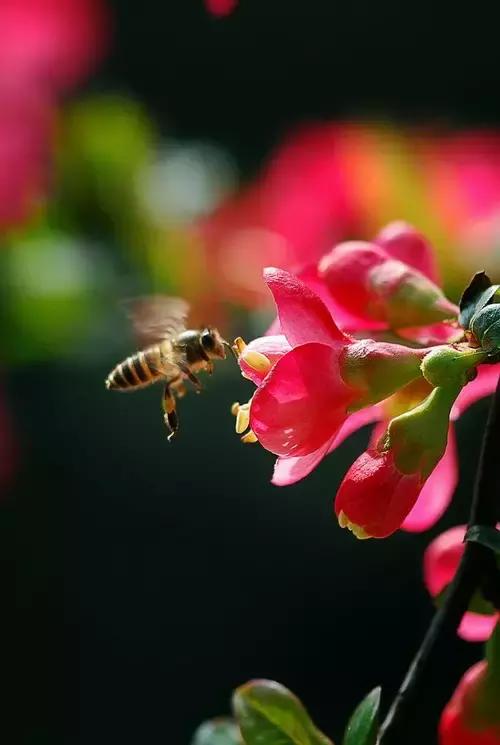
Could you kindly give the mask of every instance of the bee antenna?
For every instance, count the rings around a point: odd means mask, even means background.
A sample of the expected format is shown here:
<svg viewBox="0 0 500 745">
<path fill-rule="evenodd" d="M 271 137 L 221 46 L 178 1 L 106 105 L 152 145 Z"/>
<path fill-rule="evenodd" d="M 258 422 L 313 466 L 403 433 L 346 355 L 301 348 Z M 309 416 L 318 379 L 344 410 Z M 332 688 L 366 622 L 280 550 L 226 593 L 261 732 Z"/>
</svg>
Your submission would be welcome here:
<svg viewBox="0 0 500 745">
<path fill-rule="evenodd" d="M 223 346 L 227 347 L 231 352 L 235 359 L 238 359 L 238 356 L 235 350 L 231 344 L 230 344 L 225 340 L 222 341 Z"/>
</svg>

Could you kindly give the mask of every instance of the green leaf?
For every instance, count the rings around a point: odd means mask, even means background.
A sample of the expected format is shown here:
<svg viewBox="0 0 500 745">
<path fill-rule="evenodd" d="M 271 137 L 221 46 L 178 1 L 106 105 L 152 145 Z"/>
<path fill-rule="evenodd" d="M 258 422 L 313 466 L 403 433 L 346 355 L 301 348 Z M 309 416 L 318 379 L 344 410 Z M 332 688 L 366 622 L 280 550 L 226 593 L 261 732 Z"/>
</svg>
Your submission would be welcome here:
<svg viewBox="0 0 500 745">
<path fill-rule="evenodd" d="M 218 718 L 204 723 L 197 729 L 191 741 L 191 745 L 242 745 L 242 741 L 239 729 L 232 719 L 226 718 Z"/>
<path fill-rule="evenodd" d="M 472 317 L 492 300 L 499 289 L 499 285 L 492 285 L 491 281 L 484 271 L 475 274 L 470 283 L 463 293 L 459 303 L 460 310 L 459 321 L 460 325 L 465 329 L 469 328 Z"/>
<path fill-rule="evenodd" d="M 277 682 L 266 680 L 254 680 L 238 688 L 233 695 L 233 710 L 246 745 L 332 745 L 331 740 L 316 728 L 299 699 L 286 688 Z"/>
<path fill-rule="evenodd" d="M 377 687 L 369 693 L 354 711 L 348 724 L 344 736 L 343 745 L 375 745 L 378 735 L 378 713 L 380 704 L 381 692 L 381 688 Z"/>
<path fill-rule="evenodd" d="M 497 554 L 500 555 L 500 531 L 497 529 L 490 526 L 476 525 L 472 525 L 467 531 L 465 538 L 466 541 L 475 542 L 480 544 L 492 550 Z"/>
<path fill-rule="evenodd" d="M 476 312 L 470 322 L 470 327 L 481 346 L 486 352 L 497 352 L 500 348 L 500 303 L 493 303 Z"/>
</svg>

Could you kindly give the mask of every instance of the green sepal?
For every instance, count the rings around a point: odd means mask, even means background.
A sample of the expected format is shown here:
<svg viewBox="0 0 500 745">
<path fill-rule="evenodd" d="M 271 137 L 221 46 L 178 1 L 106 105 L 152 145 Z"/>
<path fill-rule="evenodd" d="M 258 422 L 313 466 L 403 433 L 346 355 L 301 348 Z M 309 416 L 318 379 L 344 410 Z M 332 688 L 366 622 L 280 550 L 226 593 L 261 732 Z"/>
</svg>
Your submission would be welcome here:
<svg viewBox="0 0 500 745">
<path fill-rule="evenodd" d="M 500 556 L 500 530 L 490 526 L 480 525 L 473 525 L 467 530 L 464 541 L 468 541 L 478 543 L 494 551 L 498 555 Z"/>
<path fill-rule="evenodd" d="M 463 293 L 459 303 L 460 312 L 459 317 L 459 322 L 463 329 L 470 329 L 470 323 L 474 315 L 488 304 L 492 300 L 499 289 L 500 285 L 492 285 L 491 281 L 484 271 L 475 274 L 470 283 Z"/>
<path fill-rule="evenodd" d="M 500 623 L 497 623 L 486 645 L 486 657 L 488 664 L 488 671 L 489 685 L 493 687 L 498 691 L 500 688 Z"/>
<path fill-rule="evenodd" d="M 357 707 L 351 716 L 344 735 L 343 745 L 375 745 L 378 737 L 379 722 L 379 718 L 378 714 L 380 705 L 381 692 L 381 688 L 377 687 L 370 692 Z"/>
<path fill-rule="evenodd" d="M 255 680 L 247 683 L 236 690 L 233 696 L 233 711 L 240 728 L 245 745 L 332 745 L 332 741 L 316 728 L 300 700 L 286 688 L 277 682 L 266 680 Z"/>
<path fill-rule="evenodd" d="M 238 726 L 231 718 L 220 718 L 210 720 L 200 725 L 194 734 L 190 745 L 243 745 L 243 741 Z"/>
</svg>

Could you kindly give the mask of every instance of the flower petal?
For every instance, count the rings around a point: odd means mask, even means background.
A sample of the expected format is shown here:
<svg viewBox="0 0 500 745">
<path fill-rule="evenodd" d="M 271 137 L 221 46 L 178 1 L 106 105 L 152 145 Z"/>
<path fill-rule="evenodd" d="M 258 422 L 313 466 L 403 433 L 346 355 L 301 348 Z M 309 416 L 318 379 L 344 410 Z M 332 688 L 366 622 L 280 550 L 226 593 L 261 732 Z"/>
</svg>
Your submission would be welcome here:
<svg viewBox="0 0 500 745">
<path fill-rule="evenodd" d="M 427 239 L 411 225 L 403 221 L 393 221 L 383 228 L 376 237 L 374 242 L 383 248 L 388 254 L 420 271 L 435 283 L 439 285 L 439 275 L 431 246 Z"/>
<path fill-rule="evenodd" d="M 454 427 L 450 426 L 446 450 L 443 456 L 425 483 L 415 505 L 403 523 L 402 528 L 410 532 L 418 532 L 426 530 L 436 523 L 444 513 L 450 503 L 458 481 L 458 460 Z"/>
<path fill-rule="evenodd" d="M 333 440 L 330 446 L 329 452 L 333 451 L 353 433 L 365 425 L 380 421 L 383 417 L 383 408 L 379 405 L 372 405 L 359 410 L 349 416 L 344 423 Z M 382 429 L 385 430 L 387 426 L 383 425 Z"/>
<path fill-rule="evenodd" d="M 383 415 L 380 406 L 374 405 L 360 410 L 348 416 L 338 432 L 326 443 L 309 455 L 296 457 L 279 457 L 275 464 L 272 483 L 279 486 L 289 485 L 301 480 L 311 473 L 326 455 L 338 447 L 343 441 L 360 428 L 377 420 Z"/>
<path fill-rule="evenodd" d="M 298 276 L 323 302 L 331 314 L 338 326 L 345 332 L 367 330 L 383 330 L 387 328 L 387 324 L 370 318 L 362 318 L 353 314 L 341 304 L 337 302 L 324 281 L 318 274 L 317 264 L 305 267 Z"/>
<path fill-rule="evenodd" d="M 444 321 L 426 326 L 410 327 L 398 330 L 398 334 L 403 338 L 411 341 L 415 341 L 424 346 L 428 346 L 446 343 L 451 343 L 460 341 L 463 337 L 463 330 L 455 324 Z"/>
<path fill-rule="evenodd" d="M 480 642 L 488 640 L 498 620 L 497 614 L 491 615 L 483 615 L 472 612 L 466 612 L 464 615 L 457 631 L 458 635 L 466 641 L 475 642 Z"/>
<path fill-rule="evenodd" d="M 277 486 L 285 486 L 293 484 L 303 479 L 312 472 L 330 450 L 331 444 L 335 438 L 335 435 L 332 439 L 325 442 L 318 449 L 307 455 L 295 457 L 278 457 L 275 464 L 272 483 Z"/>
<path fill-rule="evenodd" d="M 431 596 L 436 597 L 452 581 L 464 550 L 464 545 L 463 541 L 466 529 L 466 525 L 459 525 L 445 531 L 432 541 L 425 551 L 423 561 L 423 574 L 424 582 Z"/>
<path fill-rule="evenodd" d="M 500 375 L 500 367 L 498 363 L 493 365 L 481 365 L 478 369 L 478 373 L 477 377 L 463 388 L 452 410 L 452 419 L 456 419 L 463 414 L 466 409 L 478 400 L 491 394 L 494 392 Z"/>
<path fill-rule="evenodd" d="M 238 362 L 243 374 L 257 385 L 261 383 L 269 371 L 263 372 L 250 366 L 245 359 L 245 355 L 251 352 L 255 351 L 266 356 L 269 360 L 272 366 L 285 354 L 291 350 L 291 348 L 285 336 L 281 335 L 270 335 L 252 340 L 247 346 L 243 355 L 239 358 Z"/>
<path fill-rule="evenodd" d="M 339 373 L 339 351 L 326 344 L 311 343 L 297 347 L 282 357 L 270 371 L 253 397 L 250 413 L 250 426 L 264 447 L 275 454 L 285 456 L 295 456 L 311 454 L 332 438 L 346 419 L 346 410 L 355 395 L 344 383 Z"/>
<path fill-rule="evenodd" d="M 273 295 L 277 308 L 281 328 L 291 346 L 296 346 L 310 342 L 317 342 L 325 344 L 337 344 L 348 340 L 338 328 L 328 310 L 320 299 L 310 288 L 294 275 L 282 270 L 274 268 L 267 268 L 264 272 L 264 278 Z"/>
</svg>

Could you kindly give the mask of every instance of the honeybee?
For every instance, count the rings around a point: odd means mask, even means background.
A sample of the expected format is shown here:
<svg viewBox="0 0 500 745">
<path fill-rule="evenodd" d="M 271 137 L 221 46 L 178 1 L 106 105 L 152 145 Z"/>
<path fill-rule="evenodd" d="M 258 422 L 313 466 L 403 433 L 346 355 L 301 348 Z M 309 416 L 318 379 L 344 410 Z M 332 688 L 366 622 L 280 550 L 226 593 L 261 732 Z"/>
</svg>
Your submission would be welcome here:
<svg viewBox="0 0 500 745">
<path fill-rule="evenodd" d="M 183 299 L 158 295 L 134 300 L 127 303 L 128 314 L 140 341 L 142 349 L 118 364 L 110 373 L 105 382 L 106 388 L 111 390 L 128 391 L 146 387 L 161 380 L 165 381 L 162 403 L 169 441 L 174 437 L 179 425 L 176 407 L 176 399 L 186 394 L 185 382 L 187 378 L 199 392 L 202 386 L 196 374 L 200 371 L 213 372 L 213 360 L 226 358 L 226 348 L 231 349 L 229 343 L 223 339 L 218 330 L 209 326 L 198 329 L 186 329 L 189 306 Z"/>
</svg>

